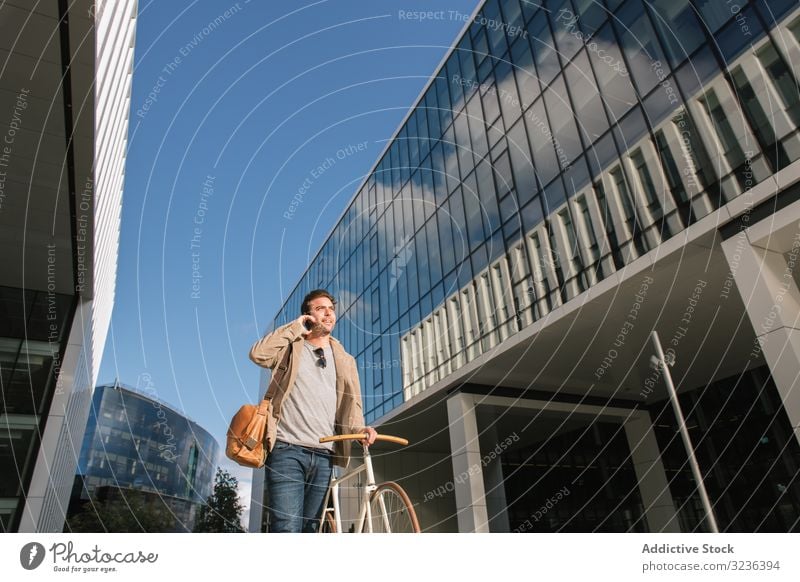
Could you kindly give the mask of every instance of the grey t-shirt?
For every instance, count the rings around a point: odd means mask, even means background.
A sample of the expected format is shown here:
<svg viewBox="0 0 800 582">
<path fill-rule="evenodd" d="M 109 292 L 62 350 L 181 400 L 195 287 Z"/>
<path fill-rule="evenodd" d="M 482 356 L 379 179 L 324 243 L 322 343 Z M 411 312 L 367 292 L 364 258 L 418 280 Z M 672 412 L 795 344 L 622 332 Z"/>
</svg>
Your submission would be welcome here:
<svg viewBox="0 0 800 582">
<path fill-rule="evenodd" d="M 281 404 L 281 418 L 277 428 L 277 439 L 293 444 L 333 450 L 333 443 L 319 444 L 319 437 L 335 434 L 336 394 L 336 373 L 331 346 L 323 347 L 326 366 L 322 367 L 317 356 L 311 351 L 318 348 L 303 340 L 302 347 L 296 355 L 300 357 L 298 371 L 294 385 L 288 396 Z"/>
</svg>

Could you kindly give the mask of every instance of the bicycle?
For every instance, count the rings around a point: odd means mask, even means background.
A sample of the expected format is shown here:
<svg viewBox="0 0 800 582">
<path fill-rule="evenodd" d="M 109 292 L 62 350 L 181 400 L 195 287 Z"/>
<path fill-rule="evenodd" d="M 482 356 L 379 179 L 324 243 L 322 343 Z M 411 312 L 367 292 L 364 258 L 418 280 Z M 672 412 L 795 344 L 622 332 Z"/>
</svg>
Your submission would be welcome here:
<svg viewBox="0 0 800 582">
<path fill-rule="evenodd" d="M 364 464 L 348 471 L 340 477 L 332 479 L 325 497 L 320 525 L 319 533 L 342 533 L 342 526 L 339 488 L 341 484 L 352 480 L 362 472 L 366 472 L 366 483 L 360 488 L 362 492 L 359 507 L 358 515 L 354 529 L 354 533 L 420 533 L 419 523 L 412 504 L 407 494 L 400 485 L 392 481 L 376 484 L 368 445 L 363 445 Z M 321 443 L 354 440 L 359 441 L 366 438 L 366 434 L 345 434 L 319 438 Z M 386 441 L 406 446 L 409 442 L 404 438 L 387 435 L 377 435 L 377 440 Z M 328 507 L 331 500 L 333 507 Z"/>
</svg>

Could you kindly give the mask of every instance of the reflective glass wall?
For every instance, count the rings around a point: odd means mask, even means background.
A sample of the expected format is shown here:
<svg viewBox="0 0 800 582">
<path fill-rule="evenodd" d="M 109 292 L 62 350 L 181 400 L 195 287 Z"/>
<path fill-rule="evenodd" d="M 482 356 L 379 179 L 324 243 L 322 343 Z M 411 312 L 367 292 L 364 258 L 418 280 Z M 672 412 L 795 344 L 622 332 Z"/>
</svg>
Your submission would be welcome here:
<svg viewBox="0 0 800 582">
<path fill-rule="evenodd" d="M 328 288 L 340 301 L 336 335 L 359 361 L 366 417 L 374 420 L 403 401 L 415 376 L 432 381 L 548 312 L 800 157 L 798 132 L 800 104 L 788 51 L 797 51 L 800 26 L 787 15 L 797 3 L 786 0 L 743 2 L 735 13 L 725 3 L 682 0 L 560 0 L 535 3 L 522 0 L 488 0 L 436 74 L 277 316 L 276 326 L 297 318 L 303 295 L 313 288 Z M 437 310 L 461 322 L 435 349 L 403 351 L 400 340 Z M 508 304 L 495 309 L 496 285 L 510 288 Z M 487 268 L 504 256 L 507 266 L 488 276 Z M 779 40 L 767 34 L 779 21 L 785 29 Z M 773 108 L 766 114 L 763 86 L 767 87 Z M 453 297 L 460 298 L 452 307 L 443 303 Z"/>
</svg>

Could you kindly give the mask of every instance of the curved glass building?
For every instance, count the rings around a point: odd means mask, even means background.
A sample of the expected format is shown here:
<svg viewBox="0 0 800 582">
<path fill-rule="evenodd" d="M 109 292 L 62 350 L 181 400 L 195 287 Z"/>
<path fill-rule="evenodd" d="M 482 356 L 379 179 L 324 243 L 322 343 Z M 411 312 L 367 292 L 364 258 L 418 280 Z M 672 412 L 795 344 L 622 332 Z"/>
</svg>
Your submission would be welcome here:
<svg viewBox="0 0 800 582">
<path fill-rule="evenodd" d="M 87 494 L 95 496 L 99 488 L 120 489 L 133 489 L 158 495 L 177 518 L 176 529 L 191 531 L 197 507 L 212 493 L 215 472 L 219 458 L 219 446 L 211 434 L 168 404 L 161 401 L 147 391 L 117 384 L 98 386 L 95 390 L 78 466 L 78 475 L 83 481 L 85 501 Z"/>
<path fill-rule="evenodd" d="M 378 470 L 410 491 L 423 527 L 441 531 L 708 531 L 714 528 L 697 486 L 705 486 L 720 531 L 798 531 L 800 527 L 800 275 L 800 8 L 795 0 L 482 0 L 274 320 L 278 326 L 297 317 L 303 296 L 312 288 L 328 288 L 339 300 L 337 335 L 359 363 L 366 417 L 383 431 L 408 437 L 415 446 L 380 457 Z M 702 479 L 693 477 L 661 368 L 652 369 L 655 331 L 666 354 Z"/>
</svg>

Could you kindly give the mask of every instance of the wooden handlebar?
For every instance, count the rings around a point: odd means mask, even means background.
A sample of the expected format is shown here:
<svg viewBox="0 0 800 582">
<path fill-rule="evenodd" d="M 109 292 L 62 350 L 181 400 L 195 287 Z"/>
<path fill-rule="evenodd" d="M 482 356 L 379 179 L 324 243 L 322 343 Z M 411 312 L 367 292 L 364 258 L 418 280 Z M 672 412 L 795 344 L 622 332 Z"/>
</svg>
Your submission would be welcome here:
<svg viewBox="0 0 800 582">
<path fill-rule="evenodd" d="M 319 443 L 335 442 L 349 440 L 362 440 L 368 436 L 365 434 L 358 433 L 356 434 L 349 434 L 326 436 L 319 439 Z M 385 441 L 403 445 L 403 446 L 408 445 L 408 440 L 403 438 L 389 435 L 378 434 L 376 440 L 381 441 Z"/>
</svg>

